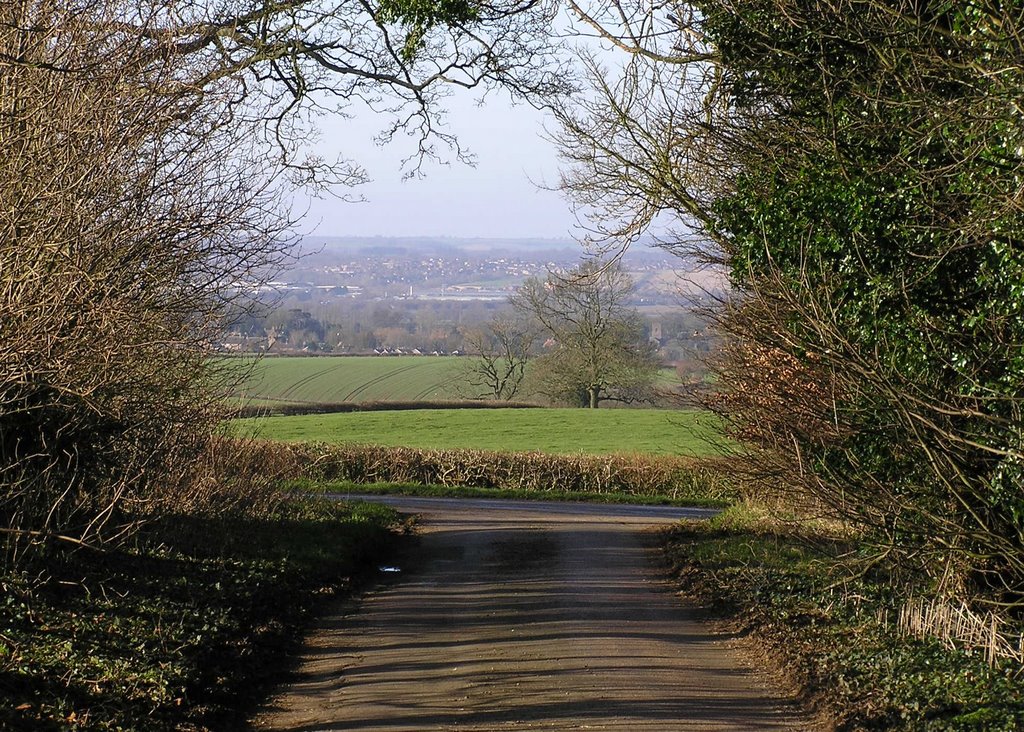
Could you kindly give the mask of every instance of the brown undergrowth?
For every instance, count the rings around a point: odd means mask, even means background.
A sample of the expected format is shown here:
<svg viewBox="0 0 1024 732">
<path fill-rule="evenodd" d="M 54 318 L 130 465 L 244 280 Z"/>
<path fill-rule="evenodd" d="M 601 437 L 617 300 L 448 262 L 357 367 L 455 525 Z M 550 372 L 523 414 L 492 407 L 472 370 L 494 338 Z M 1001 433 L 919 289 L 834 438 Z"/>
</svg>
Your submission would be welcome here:
<svg viewBox="0 0 1024 732">
<path fill-rule="evenodd" d="M 910 639 L 885 620 L 902 601 L 894 588 L 903 586 L 877 569 L 857 565 L 858 538 L 837 525 L 811 521 L 787 521 L 778 508 L 770 512 L 747 502 L 733 507 L 709 522 L 685 522 L 662 533 L 664 550 L 683 591 L 708 607 L 710 613 L 737 632 L 752 636 L 765 655 L 764 662 L 785 674 L 827 728 L 849 732 L 856 730 L 1018 730 L 1024 728 L 1024 686 L 1017 663 L 988 664 L 984 653 L 952 648 L 935 638 Z"/>
</svg>

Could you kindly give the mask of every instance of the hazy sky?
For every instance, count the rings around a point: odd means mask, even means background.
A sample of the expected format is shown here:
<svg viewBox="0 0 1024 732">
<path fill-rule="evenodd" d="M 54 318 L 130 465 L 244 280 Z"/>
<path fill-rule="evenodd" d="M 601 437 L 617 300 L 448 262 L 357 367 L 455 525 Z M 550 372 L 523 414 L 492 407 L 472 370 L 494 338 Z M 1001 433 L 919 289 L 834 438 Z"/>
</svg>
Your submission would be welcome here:
<svg viewBox="0 0 1024 732">
<path fill-rule="evenodd" d="M 542 138 L 543 116 L 526 105 L 513 106 L 504 95 L 490 95 L 483 107 L 477 107 L 472 93 L 447 99 L 449 130 L 478 158 L 475 169 L 452 159 L 449 165 L 427 164 L 425 179 L 402 180 L 401 161 L 409 152 L 408 147 L 380 148 L 371 141 L 382 125 L 370 112 L 351 119 L 322 119 L 323 138 L 318 148 L 326 153 L 341 154 L 364 165 L 373 181 L 352 191 L 365 197 L 367 202 L 349 203 L 330 198 L 319 200 L 296 199 L 296 208 L 310 207 L 300 229 L 321 236 L 416 236 L 555 238 L 569 236 L 576 223 L 568 204 L 558 193 L 538 189 L 537 184 L 557 181 L 557 161 L 552 145 Z"/>
</svg>

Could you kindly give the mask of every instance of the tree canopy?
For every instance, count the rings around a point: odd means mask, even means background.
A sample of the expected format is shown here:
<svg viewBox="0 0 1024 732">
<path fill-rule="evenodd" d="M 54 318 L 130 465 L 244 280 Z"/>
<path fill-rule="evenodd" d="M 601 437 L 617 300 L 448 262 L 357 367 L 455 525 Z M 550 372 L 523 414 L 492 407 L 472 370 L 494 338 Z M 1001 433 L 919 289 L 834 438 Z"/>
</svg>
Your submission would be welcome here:
<svg viewBox="0 0 1024 732">
<path fill-rule="evenodd" d="M 925 570 L 939 592 L 964 592 L 998 604 L 1024 601 L 1024 488 L 1020 395 L 1024 393 L 1021 174 L 1024 131 L 1018 101 L 1024 70 L 1020 10 L 1002 3 L 843 2 L 823 4 L 777 0 L 731 3 L 710 0 L 642 11 L 616 3 L 586 16 L 630 56 L 615 73 L 590 60 L 591 94 L 556 105 L 563 156 L 569 164 L 562 186 L 595 213 L 594 238 L 632 241 L 660 216 L 673 216 L 679 228 L 664 244 L 715 261 L 730 271 L 736 294 L 723 307 L 718 326 L 733 337 L 721 367 L 723 389 L 714 405 L 758 448 L 744 455 L 750 466 L 812 496 L 819 506 L 862 527 L 875 557 Z"/>
</svg>

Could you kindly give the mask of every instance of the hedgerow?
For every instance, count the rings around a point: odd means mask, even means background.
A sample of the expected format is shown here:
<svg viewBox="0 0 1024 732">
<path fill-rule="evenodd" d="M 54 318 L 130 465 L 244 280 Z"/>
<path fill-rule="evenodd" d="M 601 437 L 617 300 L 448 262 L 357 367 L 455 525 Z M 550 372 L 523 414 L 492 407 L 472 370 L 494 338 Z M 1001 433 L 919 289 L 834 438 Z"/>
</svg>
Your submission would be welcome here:
<svg viewBox="0 0 1024 732">
<path fill-rule="evenodd" d="M 375 411 L 403 411 L 427 409 L 531 409 L 542 408 L 538 405 L 530 403 L 492 400 L 444 400 L 442 401 L 390 401 L 342 402 L 304 402 L 298 401 L 265 405 L 247 405 L 239 407 L 233 415 L 237 418 L 323 414 Z"/>
<path fill-rule="evenodd" d="M 360 484 L 383 483 L 403 483 L 544 492 L 620 493 L 632 496 L 665 496 L 669 498 L 732 501 L 742 490 L 742 486 L 721 476 L 722 458 L 692 458 L 634 455 L 560 455 L 537 452 L 503 452 L 457 449 L 441 450 L 365 445 L 287 444 L 271 442 L 252 442 L 253 449 L 261 451 L 268 464 L 275 465 L 282 477 L 301 478 L 324 482 L 345 481 Z"/>
</svg>

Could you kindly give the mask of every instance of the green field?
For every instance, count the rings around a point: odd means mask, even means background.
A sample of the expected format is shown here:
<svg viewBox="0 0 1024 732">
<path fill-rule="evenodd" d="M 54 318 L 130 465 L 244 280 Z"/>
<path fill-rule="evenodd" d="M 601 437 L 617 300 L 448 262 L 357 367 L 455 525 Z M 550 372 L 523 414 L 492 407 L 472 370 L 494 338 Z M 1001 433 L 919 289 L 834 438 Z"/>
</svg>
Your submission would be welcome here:
<svg viewBox="0 0 1024 732">
<path fill-rule="evenodd" d="M 252 374 L 235 392 L 245 404 L 268 405 L 287 403 L 330 403 L 386 401 L 443 401 L 465 398 L 457 389 L 463 378 L 464 359 L 457 357 L 408 356 L 403 357 L 349 356 L 343 357 L 266 357 L 256 363 Z M 237 358 L 239 370 L 254 365 L 250 359 Z M 230 365 L 234 359 L 224 361 Z"/>
<path fill-rule="evenodd" d="M 222 361 L 229 368 L 236 364 L 240 373 L 251 368 L 253 372 L 234 392 L 243 405 L 272 407 L 284 404 L 335 404 L 343 402 L 388 401 L 449 401 L 470 398 L 474 395 L 465 393 L 466 369 L 473 356 L 270 356 L 257 360 L 243 356 L 226 358 Z M 654 387 L 668 391 L 680 384 L 675 370 L 666 368 L 659 372 Z M 520 397 L 528 400 L 530 396 L 524 393 Z"/>
<path fill-rule="evenodd" d="M 230 427 L 235 434 L 285 441 L 312 441 L 405 446 L 432 449 L 459 448 L 504 451 L 538 451 L 566 454 L 642 453 L 646 454 L 695 456 L 716 454 L 721 439 L 715 418 L 706 412 L 626 409 L 589 410 L 575 409 L 428 410 L 362 412 L 257 418 L 233 420 Z"/>
<path fill-rule="evenodd" d="M 235 391 L 243 405 L 272 407 L 283 404 L 333 404 L 345 402 L 412 401 L 452 401 L 474 396 L 459 387 L 465 383 L 465 369 L 472 357 L 430 356 L 383 357 L 379 356 L 339 356 L 333 357 L 273 356 L 254 362 L 252 358 L 240 357 L 224 359 L 223 363 L 228 366 L 236 365 L 241 373 L 250 366 L 253 372 Z M 667 390 L 680 384 L 673 368 L 664 368 L 658 375 L 656 387 Z"/>
</svg>

